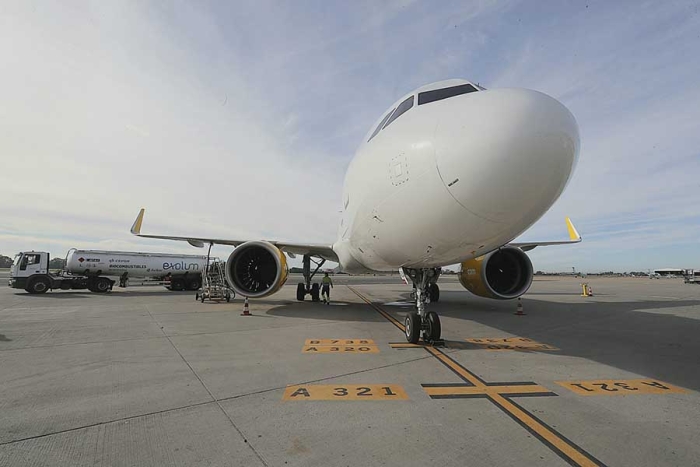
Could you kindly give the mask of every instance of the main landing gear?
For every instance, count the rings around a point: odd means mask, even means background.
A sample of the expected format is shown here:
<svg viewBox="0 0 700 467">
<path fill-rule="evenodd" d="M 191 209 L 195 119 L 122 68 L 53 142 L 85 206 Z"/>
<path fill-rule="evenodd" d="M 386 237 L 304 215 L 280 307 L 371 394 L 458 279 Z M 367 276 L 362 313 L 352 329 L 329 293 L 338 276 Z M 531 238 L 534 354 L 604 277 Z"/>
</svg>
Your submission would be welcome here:
<svg viewBox="0 0 700 467">
<path fill-rule="evenodd" d="M 296 296 L 298 301 L 304 301 L 306 294 L 310 294 L 313 302 L 318 302 L 320 299 L 320 288 L 318 283 L 311 283 L 311 281 L 320 268 L 325 263 L 325 259 L 321 258 L 318 262 L 309 255 L 303 255 L 303 271 L 304 283 L 298 283 Z M 313 272 L 311 272 L 311 261 L 316 265 L 316 267 Z"/>
<path fill-rule="evenodd" d="M 405 319 L 405 332 L 407 341 L 414 344 L 418 343 L 421 336 L 426 343 L 434 343 L 440 340 L 441 336 L 441 325 L 439 317 L 435 312 L 426 310 L 426 303 L 435 302 L 439 301 L 439 288 L 436 282 L 441 272 L 441 268 L 415 269 L 404 268 L 404 273 L 413 280 L 414 290 L 413 295 L 416 301 L 416 311 L 409 312 Z"/>
</svg>

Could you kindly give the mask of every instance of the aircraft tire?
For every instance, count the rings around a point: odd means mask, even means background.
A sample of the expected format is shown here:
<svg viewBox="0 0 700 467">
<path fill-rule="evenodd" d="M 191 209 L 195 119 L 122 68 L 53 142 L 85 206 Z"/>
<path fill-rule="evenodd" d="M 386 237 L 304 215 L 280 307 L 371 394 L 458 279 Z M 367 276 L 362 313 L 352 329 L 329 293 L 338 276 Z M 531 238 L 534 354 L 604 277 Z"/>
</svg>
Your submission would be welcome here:
<svg viewBox="0 0 700 467">
<path fill-rule="evenodd" d="M 431 283 L 429 286 L 429 293 L 430 301 L 433 302 L 438 302 L 440 297 L 440 292 L 439 287 L 437 283 Z"/>
<path fill-rule="evenodd" d="M 312 301 L 317 302 L 320 300 L 320 287 L 318 283 L 314 283 L 311 288 L 311 292 Z"/>
<path fill-rule="evenodd" d="M 427 317 L 427 323 L 428 327 L 425 333 L 427 340 L 434 341 L 440 340 L 441 336 L 441 325 L 438 313 L 432 312 L 428 312 Z"/>
<path fill-rule="evenodd" d="M 406 338 L 409 343 L 416 344 L 418 343 L 420 337 L 421 327 L 421 319 L 417 312 L 411 312 L 406 315 L 404 324 L 405 326 L 405 332 Z"/>
<path fill-rule="evenodd" d="M 296 297 L 298 301 L 304 301 L 306 293 L 305 283 L 298 283 L 296 294 Z"/>
</svg>

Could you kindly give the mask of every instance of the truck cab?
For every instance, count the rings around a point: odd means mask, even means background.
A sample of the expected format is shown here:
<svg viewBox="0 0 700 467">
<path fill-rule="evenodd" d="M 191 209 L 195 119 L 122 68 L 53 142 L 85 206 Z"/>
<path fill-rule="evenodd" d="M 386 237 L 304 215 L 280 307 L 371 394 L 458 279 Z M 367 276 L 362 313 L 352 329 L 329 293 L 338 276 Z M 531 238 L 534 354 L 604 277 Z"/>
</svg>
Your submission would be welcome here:
<svg viewBox="0 0 700 467">
<path fill-rule="evenodd" d="M 80 289 L 88 289 L 93 292 L 103 293 L 112 289 L 114 281 L 106 277 L 92 276 L 88 277 L 69 274 L 63 271 L 58 275 L 51 274 L 49 270 L 50 254 L 45 252 L 28 251 L 30 252 L 22 252 L 15 256 L 10 272 L 9 286 L 18 289 L 23 289 L 31 294 L 42 294 L 51 289 L 61 289 L 65 290 Z"/>
<path fill-rule="evenodd" d="M 10 272 L 9 286 L 15 288 L 20 288 L 27 289 L 29 281 L 29 279 L 48 275 L 49 254 L 45 252 L 39 252 L 32 251 L 28 252 L 21 252 L 15 256 Z M 45 287 L 47 281 L 40 281 L 41 283 L 37 285 L 37 290 L 33 293 L 44 293 L 50 287 Z"/>
</svg>

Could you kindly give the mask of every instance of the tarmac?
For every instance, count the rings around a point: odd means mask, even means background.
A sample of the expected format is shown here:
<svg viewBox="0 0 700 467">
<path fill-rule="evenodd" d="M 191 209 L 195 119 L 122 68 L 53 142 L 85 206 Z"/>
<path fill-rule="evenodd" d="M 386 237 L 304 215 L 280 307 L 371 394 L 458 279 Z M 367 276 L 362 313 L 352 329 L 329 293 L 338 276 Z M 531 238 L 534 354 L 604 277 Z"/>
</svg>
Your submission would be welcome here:
<svg viewBox="0 0 700 467">
<path fill-rule="evenodd" d="M 296 276 L 274 296 L 250 301 L 251 317 L 241 316 L 244 307 L 239 296 L 230 303 L 196 302 L 193 292 L 170 292 L 161 287 L 132 287 L 101 295 L 83 291 L 58 291 L 39 296 L 0 286 L 0 466 L 351 466 L 400 465 L 405 466 L 598 465 L 621 466 L 700 465 L 700 286 L 684 284 L 681 279 L 537 277 L 522 300 L 525 316 L 515 316 L 517 301 L 497 301 L 473 297 L 451 275 L 440 278 L 441 300 L 428 306 L 440 314 L 445 346 L 407 346 L 401 328 L 410 290 L 397 276 L 336 276 L 331 305 L 295 301 Z M 580 296 L 583 280 L 593 288 L 593 297 Z"/>
</svg>

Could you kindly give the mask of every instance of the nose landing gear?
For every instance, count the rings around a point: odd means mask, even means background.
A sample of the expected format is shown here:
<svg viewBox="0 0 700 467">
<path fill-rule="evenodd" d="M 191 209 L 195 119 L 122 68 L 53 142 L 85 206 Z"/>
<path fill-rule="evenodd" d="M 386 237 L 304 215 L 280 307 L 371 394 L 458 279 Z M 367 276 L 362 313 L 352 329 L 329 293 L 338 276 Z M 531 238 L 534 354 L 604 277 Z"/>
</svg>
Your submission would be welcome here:
<svg viewBox="0 0 700 467">
<path fill-rule="evenodd" d="M 417 344 L 422 334 L 423 342 L 432 344 L 441 339 L 441 325 L 439 317 L 437 313 L 433 311 L 428 312 L 426 309 L 426 303 L 439 300 L 439 289 L 436 282 L 441 272 L 441 268 L 415 269 L 404 268 L 404 273 L 412 279 L 414 287 L 414 293 L 417 311 L 408 313 L 404 321 L 406 338 L 409 343 Z"/>
</svg>

